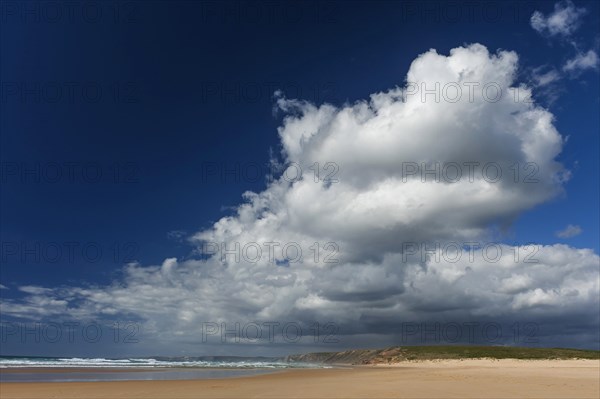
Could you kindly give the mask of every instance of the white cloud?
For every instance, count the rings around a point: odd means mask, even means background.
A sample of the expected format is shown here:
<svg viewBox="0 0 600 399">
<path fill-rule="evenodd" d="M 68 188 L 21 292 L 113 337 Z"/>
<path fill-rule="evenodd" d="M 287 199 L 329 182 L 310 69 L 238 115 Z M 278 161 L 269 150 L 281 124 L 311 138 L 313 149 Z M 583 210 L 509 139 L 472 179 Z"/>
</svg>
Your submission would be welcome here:
<svg viewBox="0 0 600 399">
<path fill-rule="evenodd" d="M 313 322 L 332 322 L 339 326 L 346 343 L 352 343 L 352 336 L 364 333 L 387 334 L 401 323 L 429 321 L 459 322 L 484 319 L 498 322 L 533 321 L 543 317 L 551 319 L 569 329 L 569 320 L 579 326 L 598 323 L 598 256 L 590 250 L 582 250 L 563 245 L 541 246 L 536 248 L 501 245 L 501 256 L 486 259 L 481 251 L 474 251 L 472 260 L 466 253 L 455 263 L 440 250 L 432 252 L 428 261 L 422 262 L 420 253 L 405 259 L 401 254 L 389 254 L 380 262 L 348 263 L 329 268 L 318 268 L 302 265 L 288 268 L 244 265 L 225 267 L 217 262 L 167 260 L 162 266 L 143 267 L 136 265 L 129 266 L 121 283 L 106 287 L 54 289 L 50 291 L 41 288 L 21 302 L 6 300 L 0 305 L 3 314 L 34 319 L 68 317 L 86 320 L 117 315 L 132 315 L 144 321 L 145 340 L 152 349 L 155 342 L 174 346 L 183 342 L 201 343 L 199 328 L 203 322 L 227 323 L 231 327 L 234 323 L 267 322 L 297 322 L 306 328 Z M 522 255 L 517 262 L 514 254 Z"/>
<path fill-rule="evenodd" d="M 563 70 L 569 72 L 574 72 L 589 69 L 598 69 L 600 64 L 600 60 L 597 54 L 594 50 L 590 50 L 586 53 L 578 53 L 574 58 L 567 61 L 563 67 Z"/>
<path fill-rule="evenodd" d="M 316 184 L 309 177 L 290 186 L 283 180 L 274 183 L 265 192 L 248 197 L 249 203 L 241 207 L 239 217 L 221 220 L 214 228 L 197 234 L 196 238 L 216 242 L 228 241 L 233 238 L 246 242 L 256 236 L 281 237 L 290 240 L 330 237 L 346 249 L 346 260 L 362 259 L 394 251 L 400 243 L 413 240 L 467 239 L 481 237 L 490 223 L 509 219 L 521 212 L 552 197 L 559 192 L 562 166 L 553 159 L 562 148 L 562 139 L 552 124 L 553 116 L 545 110 L 528 103 L 514 101 L 512 84 L 517 65 L 517 55 L 509 51 L 491 56 L 481 44 L 452 50 L 449 58 L 430 50 L 413 61 L 406 80 L 429 88 L 454 83 L 461 85 L 478 81 L 481 87 L 491 82 L 498 84 L 504 94 L 498 102 L 487 102 L 478 94 L 472 103 L 465 92 L 457 103 L 436 102 L 432 95 L 424 103 L 420 95 L 409 96 L 400 89 L 373 94 L 369 100 L 337 109 L 330 105 L 317 106 L 293 100 L 279 99 L 280 108 L 291 113 L 279 129 L 285 160 L 298 164 L 309 175 L 312 164 L 331 162 L 338 166 L 338 183 L 330 185 Z M 464 166 L 462 181 L 451 184 L 439 184 L 431 179 L 423 183 L 419 176 L 404 181 L 403 167 L 411 162 L 439 164 L 477 162 L 475 182 L 468 182 Z M 515 183 L 510 166 L 537 164 L 536 184 Z M 499 183 L 490 183 L 481 178 L 483 165 L 495 161 L 502 167 L 503 175 Z M 529 93 L 528 88 L 520 88 L 520 93 Z"/>
<path fill-rule="evenodd" d="M 597 69 L 600 64 L 600 60 L 597 54 L 594 50 L 589 50 L 586 54 L 580 51 L 581 46 L 575 39 L 571 38 L 571 34 L 577 30 L 581 23 L 581 17 L 588 11 L 584 8 L 578 8 L 571 1 L 567 0 L 555 4 L 553 13 L 545 17 L 540 11 L 535 11 L 530 19 L 531 25 L 535 30 L 542 34 L 550 36 L 559 36 L 564 38 L 568 38 L 568 42 L 576 51 L 576 55 L 572 58 L 566 61 L 562 68 L 562 72 L 568 72 L 574 75 L 586 69 Z M 550 70 L 545 73 L 540 72 L 542 68 L 537 68 L 532 75 L 537 87 L 542 88 L 541 92 L 549 97 L 551 103 L 556 97 L 556 91 L 544 87 L 560 79 L 560 74 L 554 70 Z"/>
<path fill-rule="evenodd" d="M 183 242 L 187 234 L 185 231 L 179 230 L 173 230 L 168 232 L 167 233 L 167 238 L 174 241 L 179 242 Z"/>
<path fill-rule="evenodd" d="M 543 68 L 537 68 L 533 70 L 532 76 L 534 80 L 536 87 L 542 87 L 547 86 L 560 80 L 560 75 L 557 71 L 553 69 L 547 70 L 544 73 Z"/>
<path fill-rule="evenodd" d="M 564 230 L 558 231 L 556 232 L 556 236 L 560 238 L 570 238 L 579 235 L 582 231 L 581 227 L 577 225 L 573 225 L 569 224 Z"/>
<path fill-rule="evenodd" d="M 106 287 L 25 288 L 29 295 L 22 301 L 10 300 L 2 302 L 2 314 L 33 317 L 70 315 L 80 317 L 126 315 L 144 320 L 146 333 L 163 342 L 197 342 L 201 322 L 298 321 L 308 325 L 313 321 L 337 323 L 345 335 L 392 334 L 398 322 L 424 320 L 523 319 L 545 316 L 564 326 L 575 316 L 595 327 L 598 323 L 598 256 L 590 250 L 558 245 L 538 247 L 532 264 L 528 247 L 500 245 L 501 256 L 492 261 L 481 250 L 454 262 L 442 253 L 445 242 L 490 241 L 496 226 L 506 226 L 521 213 L 559 194 L 568 172 L 555 159 L 562 149 L 563 139 L 554 126 L 552 113 L 528 101 L 515 101 L 517 92 L 527 99 L 530 89 L 514 85 L 519 57 L 510 50 L 492 54 L 480 44 L 452 49 L 448 57 L 431 50 L 415 58 L 406 76 L 408 86 L 374 94 L 367 100 L 338 107 L 328 104 L 320 105 L 278 97 L 278 106 L 286 115 L 279 131 L 283 159 L 304 171 L 303 179 L 292 182 L 281 176 L 260 193 L 245 192 L 245 202 L 237 208 L 236 214 L 217 221 L 212 227 L 197 233 L 193 238 L 200 248 L 203 242 L 224 243 L 230 249 L 252 243 L 298 243 L 304 252 L 303 261 L 282 266 L 270 263 L 265 255 L 256 262 L 246 260 L 222 262 L 218 254 L 201 261 L 168 259 L 156 266 L 127 265 L 123 278 Z M 424 176 L 424 167 L 471 163 L 472 174 L 463 166 L 463 178 L 456 182 Z M 426 88 L 463 87 L 464 93 L 455 103 L 440 93 L 440 101 L 412 90 L 424 84 Z M 310 249 L 315 242 L 338 244 L 337 263 L 331 264 L 315 260 Z M 407 242 L 434 246 L 441 243 L 426 259 L 421 257 L 425 251 L 408 251 Z M 503 172 L 495 183 L 486 178 L 484 165 L 494 163 Z M 330 174 L 339 181 L 335 183 L 314 179 L 314 163 L 319 163 L 320 177 Z M 486 98 L 481 88 L 492 87 L 503 93 L 495 101 Z M 405 165 L 417 165 L 416 176 L 405 172 Z M 275 256 L 282 261 L 281 246 Z M 467 87 L 475 87 L 472 97 Z"/>
<path fill-rule="evenodd" d="M 534 12 L 530 20 L 531 26 L 537 31 L 542 34 L 547 34 L 551 36 L 559 35 L 568 36 L 572 34 L 580 26 L 580 19 L 586 12 L 585 8 L 576 7 L 570 0 L 555 3 L 553 12 L 546 16 L 538 10 Z"/>
<path fill-rule="evenodd" d="M 22 286 L 18 287 L 19 290 L 20 291 L 31 294 L 44 294 L 49 293 L 52 291 L 49 289 L 36 286 Z"/>
<path fill-rule="evenodd" d="M 561 83 L 562 75 L 560 71 L 548 65 L 544 65 L 532 69 L 529 73 L 529 81 L 535 95 L 536 101 L 542 102 L 548 106 L 548 105 L 552 104 L 559 99 L 561 92 L 565 89 Z"/>
<path fill-rule="evenodd" d="M 0 284 L 0 289 L 8 289 L 8 287 L 4 286 L 6 285 Z"/>
</svg>

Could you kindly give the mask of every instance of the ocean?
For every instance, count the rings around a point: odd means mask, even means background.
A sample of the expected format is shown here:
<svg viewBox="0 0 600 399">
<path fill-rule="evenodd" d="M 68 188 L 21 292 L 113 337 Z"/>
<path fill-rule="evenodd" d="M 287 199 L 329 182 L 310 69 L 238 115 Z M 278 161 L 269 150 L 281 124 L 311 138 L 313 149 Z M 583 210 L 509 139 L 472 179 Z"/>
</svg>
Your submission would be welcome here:
<svg viewBox="0 0 600 399">
<path fill-rule="evenodd" d="M 195 358 L 128 358 L 118 359 L 96 358 L 44 357 L 25 357 L 3 356 L 0 360 L 0 382 L 58 382 L 81 381 L 115 381 L 138 380 L 175 380 L 229 378 L 268 373 L 283 369 L 298 368 L 326 368 L 330 367 L 316 364 L 287 362 L 280 358 L 211 357 Z M 40 368 L 40 372 L 35 372 L 36 368 Z"/>
</svg>

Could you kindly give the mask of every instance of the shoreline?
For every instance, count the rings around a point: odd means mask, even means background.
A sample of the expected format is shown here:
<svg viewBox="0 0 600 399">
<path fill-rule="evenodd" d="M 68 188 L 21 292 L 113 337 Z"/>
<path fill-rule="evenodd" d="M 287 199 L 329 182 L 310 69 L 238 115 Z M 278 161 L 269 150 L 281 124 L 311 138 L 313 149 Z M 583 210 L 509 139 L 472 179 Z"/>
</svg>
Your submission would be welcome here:
<svg viewBox="0 0 600 399">
<path fill-rule="evenodd" d="M 0 384 L 32 384 L 47 383 L 51 384 L 60 383 L 99 383 L 147 381 L 193 381 L 238 378 L 275 373 L 284 369 L 262 368 L 226 368 L 190 367 L 184 368 L 176 367 L 136 368 L 78 368 L 22 368 L 0 369 Z"/>
<path fill-rule="evenodd" d="M 173 381 L 169 380 L 136 381 L 0 383 L 3 398 L 93 398 L 97 399 L 118 398 L 178 399 L 204 397 L 229 398 L 258 397 L 275 398 L 285 397 L 308 398 L 336 397 L 341 398 L 361 398 L 365 397 L 382 398 L 438 398 L 455 397 L 478 398 L 515 398 L 519 397 L 538 398 L 596 398 L 600 396 L 600 360 L 581 359 L 565 360 L 465 359 L 461 360 L 441 360 L 409 361 L 389 364 L 357 366 L 342 368 L 304 369 L 283 369 L 263 374 L 230 378 L 186 380 Z"/>
<path fill-rule="evenodd" d="M 149 368 L 124 367 L 120 368 L 110 367 L 103 368 L 99 367 L 20 367 L 10 368 L 0 368 L 0 374 L 39 373 L 104 373 L 133 372 L 153 372 L 176 371 L 184 372 L 187 371 L 196 371 L 200 370 L 215 371 L 221 370 L 226 371 L 261 370 L 271 370 L 275 371 L 292 369 L 294 368 L 278 368 L 256 367 L 241 368 L 231 367 L 147 367 Z M 309 367 L 302 369 L 313 369 Z"/>
</svg>

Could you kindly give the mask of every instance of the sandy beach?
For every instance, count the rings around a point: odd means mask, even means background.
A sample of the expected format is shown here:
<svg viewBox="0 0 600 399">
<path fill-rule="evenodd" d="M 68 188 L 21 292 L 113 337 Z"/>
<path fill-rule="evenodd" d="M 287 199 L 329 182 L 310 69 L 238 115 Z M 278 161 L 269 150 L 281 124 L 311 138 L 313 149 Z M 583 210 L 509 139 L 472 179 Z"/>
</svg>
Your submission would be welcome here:
<svg viewBox="0 0 600 399">
<path fill-rule="evenodd" d="M 600 360 L 479 360 L 451 360 L 408 362 L 387 365 L 324 369 L 291 369 L 264 375 L 234 378 L 178 381 L 146 381 L 39 383 L 0 383 L 0 398 L 7 398 L 237 398 L 362 398 L 367 397 L 384 398 L 600 398 Z M 12 372 L 3 369 L 2 373 Z"/>
</svg>

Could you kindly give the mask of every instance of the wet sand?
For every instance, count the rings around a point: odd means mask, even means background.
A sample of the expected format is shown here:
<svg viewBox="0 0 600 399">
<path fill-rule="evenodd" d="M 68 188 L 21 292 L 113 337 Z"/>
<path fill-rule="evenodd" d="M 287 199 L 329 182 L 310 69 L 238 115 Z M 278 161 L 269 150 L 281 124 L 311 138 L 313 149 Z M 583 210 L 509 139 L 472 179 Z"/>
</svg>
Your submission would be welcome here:
<svg viewBox="0 0 600 399">
<path fill-rule="evenodd" d="M 177 381 L 68 382 L 4 383 L 0 383 L 0 398 L 188 398 L 364 398 L 594 398 L 600 397 L 600 360 L 476 360 L 449 360 L 414 362 L 405 362 L 391 365 L 328 369 L 290 369 L 269 374 L 221 379 L 212 379 Z"/>
</svg>

